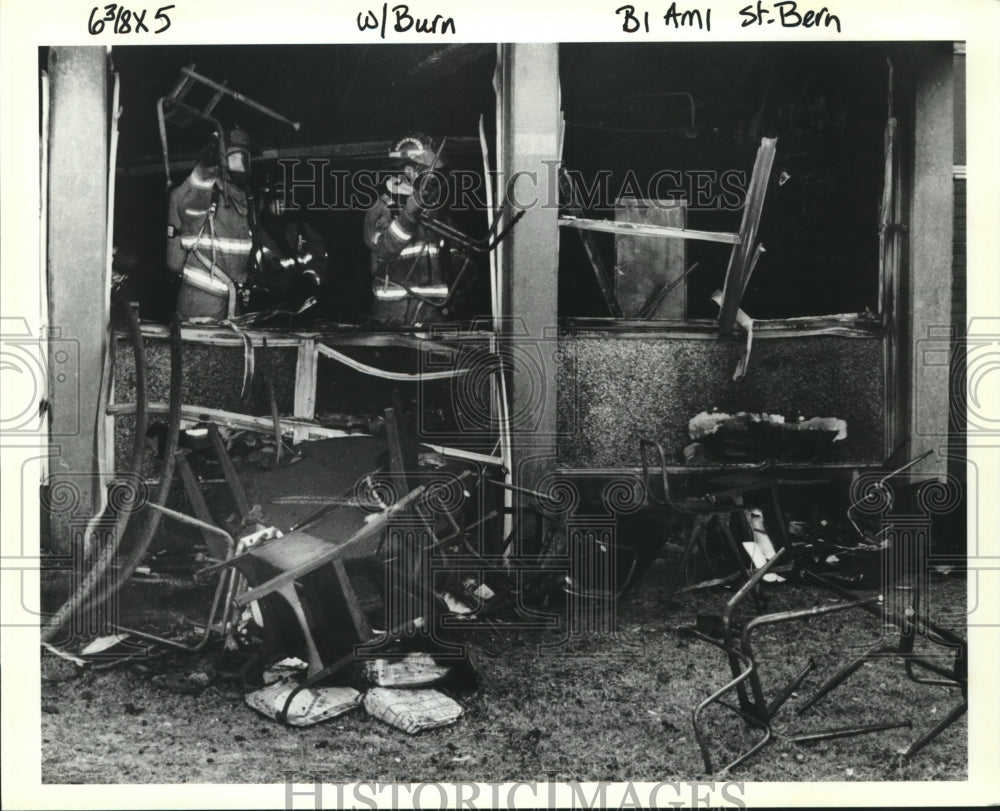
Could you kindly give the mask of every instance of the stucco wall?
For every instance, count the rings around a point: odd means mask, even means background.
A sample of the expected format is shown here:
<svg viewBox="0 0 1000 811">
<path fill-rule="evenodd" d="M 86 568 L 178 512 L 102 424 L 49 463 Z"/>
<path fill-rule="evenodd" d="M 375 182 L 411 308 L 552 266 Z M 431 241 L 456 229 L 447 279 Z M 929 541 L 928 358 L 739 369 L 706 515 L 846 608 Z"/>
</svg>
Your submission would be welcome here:
<svg viewBox="0 0 1000 811">
<path fill-rule="evenodd" d="M 688 442 L 687 421 L 701 410 L 752 411 L 782 414 L 787 418 L 833 416 L 847 420 L 848 438 L 836 444 L 832 462 L 881 463 L 883 455 L 883 362 L 881 340 L 876 337 L 809 336 L 755 340 L 747 376 L 735 383 L 731 377 L 745 345 L 740 340 L 604 335 L 575 335 L 560 339 L 558 463 L 563 468 L 638 467 L 639 438 L 656 438 L 677 455 Z"/>
</svg>

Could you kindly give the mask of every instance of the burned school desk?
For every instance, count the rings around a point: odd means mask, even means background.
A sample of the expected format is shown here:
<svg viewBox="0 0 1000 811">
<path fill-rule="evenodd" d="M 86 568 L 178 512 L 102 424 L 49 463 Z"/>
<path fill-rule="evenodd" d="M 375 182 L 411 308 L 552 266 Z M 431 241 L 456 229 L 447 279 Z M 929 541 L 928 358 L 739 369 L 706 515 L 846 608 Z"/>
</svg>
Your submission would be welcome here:
<svg viewBox="0 0 1000 811">
<path fill-rule="evenodd" d="M 647 487 L 647 501 L 651 506 L 666 508 L 675 513 L 692 516 L 692 526 L 667 593 L 672 596 L 684 578 L 693 551 L 698 547 L 704 553 L 709 528 L 713 527 L 724 540 L 727 552 L 740 567 L 747 578 L 751 571 L 730 527 L 730 519 L 735 515 L 741 520 L 749 541 L 754 539 L 754 530 L 747 512 L 745 497 L 755 493 L 765 493 L 767 502 L 762 508 L 771 518 L 764 523 L 773 527 L 781 546 L 788 545 L 789 537 L 786 514 L 781 502 L 781 487 L 829 485 L 854 469 L 838 469 L 799 463 L 748 463 L 674 466 L 667 463 L 665 450 L 659 443 L 646 440 L 641 443 L 642 470 L 643 480 Z M 650 465 L 654 453 L 660 463 L 658 478 Z M 661 480 L 658 488 L 656 478 Z"/>
<path fill-rule="evenodd" d="M 773 522 L 783 546 L 789 542 L 786 514 L 781 504 L 780 489 L 786 486 L 812 486 L 833 484 L 835 478 L 831 472 L 815 466 L 805 467 L 779 466 L 768 463 L 763 466 L 744 467 L 728 470 L 721 468 L 705 472 L 702 479 L 706 490 L 718 498 L 742 499 L 745 495 L 765 491 L 769 494 Z"/>
</svg>

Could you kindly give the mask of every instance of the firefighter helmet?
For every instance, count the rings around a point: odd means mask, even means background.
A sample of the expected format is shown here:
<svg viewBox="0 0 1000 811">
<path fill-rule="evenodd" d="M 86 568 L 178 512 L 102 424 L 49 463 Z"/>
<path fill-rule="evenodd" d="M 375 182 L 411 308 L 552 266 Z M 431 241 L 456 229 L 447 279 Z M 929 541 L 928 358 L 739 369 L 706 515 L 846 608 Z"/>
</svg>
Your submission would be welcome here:
<svg viewBox="0 0 1000 811">
<path fill-rule="evenodd" d="M 428 136 L 418 133 L 412 133 L 399 138 L 393 145 L 389 153 L 389 158 L 394 162 L 404 165 L 408 163 L 421 167 L 428 167 L 441 168 L 442 162 L 436 154 L 436 145 Z"/>
</svg>

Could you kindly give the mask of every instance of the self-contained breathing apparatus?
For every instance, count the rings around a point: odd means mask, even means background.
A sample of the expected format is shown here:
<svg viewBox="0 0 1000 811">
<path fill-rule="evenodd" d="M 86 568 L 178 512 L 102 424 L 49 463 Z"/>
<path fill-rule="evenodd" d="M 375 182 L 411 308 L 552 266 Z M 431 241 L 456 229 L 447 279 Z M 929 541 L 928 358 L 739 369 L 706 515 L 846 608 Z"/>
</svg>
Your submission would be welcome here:
<svg viewBox="0 0 1000 811">
<path fill-rule="evenodd" d="M 298 130 L 300 125 L 222 84 L 195 72 L 193 64 L 181 69 L 181 75 L 171 92 L 158 100 L 157 109 L 167 186 L 171 196 L 168 225 L 167 268 L 183 277 L 178 300 L 178 313 L 183 317 L 219 320 L 237 318 L 237 313 L 268 302 L 263 270 L 265 263 L 276 262 L 283 268 L 299 267 L 298 263 L 281 263 L 290 257 L 280 255 L 282 241 L 266 237 L 251 177 L 251 142 L 248 133 L 237 126 L 226 131 L 216 116 L 215 108 L 225 96 Z M 204 122 L 213 126 L 213 140 L 199 153 L 196 168 L 180 187 L 172 187 L 167 134 L 167 122 L 183 128 Z M 198 87 L 214 94 L 200 106 L 190 98 Z M 309 277 L 322 281 L 322 266 Z"/>
</svg>

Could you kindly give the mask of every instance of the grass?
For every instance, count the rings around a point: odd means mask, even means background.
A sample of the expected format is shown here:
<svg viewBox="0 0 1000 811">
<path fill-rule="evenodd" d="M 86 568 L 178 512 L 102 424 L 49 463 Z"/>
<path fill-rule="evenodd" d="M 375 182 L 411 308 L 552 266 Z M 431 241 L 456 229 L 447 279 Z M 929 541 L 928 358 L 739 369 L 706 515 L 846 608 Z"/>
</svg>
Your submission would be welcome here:
<svg viewBox="0 0 1000 811">
<path fill-rule="evenodd" d="M 249 709 L 225 659 L 215 649 L 196 657 L 171 655 L 141 665 L 79 674 L 65 663 L 47 656 L 43 661 L 43 780 L 48 783 L 276 783 L 290 774 L 311 770 L 330 782 L 369 780 L 388 782 L 550 780 L 667 781 L 705 778 L 690 719 L 694 706 L 729 678 L 723 653 L 678 632 L 700 613 L 718 611 L 730 592 L 717 589 L 684 595 L 668 606 L 662 598 L 669 566 L 660 559 L 634 591 L 616 605 L 615 633 L 599 634 L 508 628 L 465 633 L 481 679 L 478 689 L 454 691 L 466 712 L 456 725 L 410 737 L 357 711 L 312 728 L 284 728 Z M 962 718 L 909 763 L 897 753 L 958 700 L 957 691 L 911 683 L 896 658 L 870 662 L 807 716 L 796 716 L 794 708 L 837 664 L 878 638 L 878 621 L 860 610 L 764 629 L 756 639 L 766 688 L 773 692 L 814 656 L 819 668 L 778 716 L 778 740 L 731 776 L 746 781 L 965 780 L 967 772 L 967 724 Z M 136 623 L 176 618 L 176 606 L 195 599 L 192 617 L 204 611 L 203 596 L 174 584 L 165 589 L 151 584 L 129 584 L 122 599 Z M 723 763 L 750 744 L 757 735 L 731 713 L 714 709 L 709 716 L 714 761 Z M 915 727 L 807 745 L 781 737 L 795 731 L 877 722 L 910 717 Z M 947 607 L 937 618 L 960 629 L 965 615 L 965 580 L 934 578 L 931 583 L 932 605 Z M 213 682 L 200 696 L 176 695 L 158 688 L 150 678 L 163 669 L 207 671 Z M 771 611 L 807 606 L 831 599 L 824 592 L 786 583 L 771 590 Z"/>
</svg>

